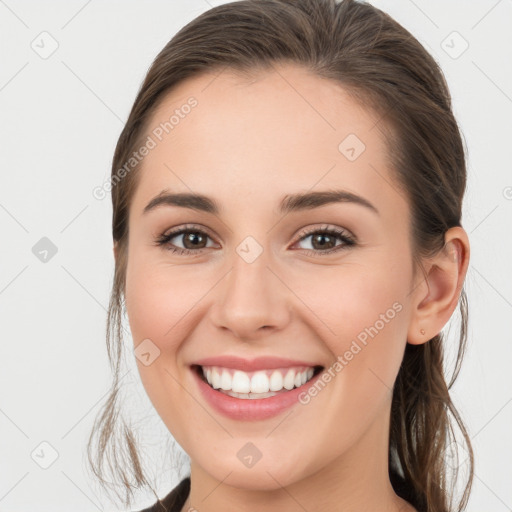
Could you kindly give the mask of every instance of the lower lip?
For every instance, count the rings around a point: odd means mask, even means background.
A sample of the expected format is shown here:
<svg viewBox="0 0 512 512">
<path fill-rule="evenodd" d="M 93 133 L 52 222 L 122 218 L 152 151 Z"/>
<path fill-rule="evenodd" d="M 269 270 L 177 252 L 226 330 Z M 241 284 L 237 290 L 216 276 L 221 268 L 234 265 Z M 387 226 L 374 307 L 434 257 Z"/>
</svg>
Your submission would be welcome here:
<svg viewBox="0 0 512 512">
<path fill-rule="evenodd" d="M 286 410 L 296 404 L 300 403 L 298 399 L 299 395 L 304 392 L 318 379 L 322 372 L 320 372 L 303 385 L 286 392 L 280 393 L 272 397 L 257 399 L 241 399 L 227 395 L 210 387 L 205 381 L 203 381 L 194 367 L 191 370 L 202 394 L 215 410 L 224 415 L 232 419 L 246 421 L 251 421 L 262 420 L 273 417 Z"/>
</svg>

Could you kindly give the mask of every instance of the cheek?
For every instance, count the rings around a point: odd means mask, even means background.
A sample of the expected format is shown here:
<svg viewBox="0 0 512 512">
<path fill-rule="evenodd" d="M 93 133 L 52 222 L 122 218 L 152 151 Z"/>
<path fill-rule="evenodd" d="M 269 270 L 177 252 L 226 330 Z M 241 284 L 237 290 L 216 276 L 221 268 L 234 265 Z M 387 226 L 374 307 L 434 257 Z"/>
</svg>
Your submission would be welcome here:
<svg viewBox="0 0 512 512">
<path fill-rule="evenodd" d="M 134 253 L 128 264 L 126 280 L 126 305 L 131 329 L 135 346 L 144 339 L 149 338 L 166 354 L 172 353 L 175 348 L 172 340 L 180 340 L 179 333 L 184 326 L 187 313 L 200 299 L 204 286 L 177 266 L 159 261 L 147 254 L 142 253 Z"/>
<path fill-rule="evenodd" d="M 322 341 L 332 354 L 332 363 L 327 369 L 329 376 L 324 379 L 326 391 L 322 391 L 322 385 L 318 386 L 318 399 L 311 394 L 312 406 L 323 410 L 326 428 L 322 435 L 332 440 L 324 455 L 327 459 L 333 455 L 330 450 L 339 453 L 355 442 L 380 414 L 387 415 L 385 411 L 391 400 L 393 387 L 403 356 L 406 340 L 408 311 L 405 300 L 407 287 L 404 278 L 406 272 L 401 276 L 394 275 L 388 266 L 347 264 L 342 267 L 327 267 L 313 276 L 302 275 L 300 288 L 293 288 L 314 314 L 311 318 L 313 330 L 321 334 Z M 350 424 L 344 423 L 347 417 L 351 418 Z"/>
<path fill-rule="evenodd" d="M 344 373 L 346 378 L 361 383 L 381 385 L 392 387 L 402 359 L 405 346 L 408 324 L 407 301 L 407 264 L 404 260 L 403 265 L 369 264 L 348 264 L 336 267 L 326 267 L 310 275 L 303 273 L 294 288 L 310 309 L 315 317 L 315 331 L 322 333 L 322 339 L 333 355 L 333 362 L 340 355 L 343 361 L 342 372 L 338 366 L 336 373 Z"/>
<path fill-rule="evenodd" d="M 394 314 L 399 307 L 393 305 L 398 302 L 403 308 L 408 291 L 406 278 L 407 272 L 394 271 L 387 265 L 347 263 L 336 267 L 332 266 L 317 269 L 313 272 L 301 272 L 289 277 L 293 282 L 294 291 L 304 300 L 311 309 L 312 313 L 324 324 L 324 332 L 329 333 L 335 337 L 341 336 L 345 339 L 348 335 L 355 336 L 365 328 L 376 323 L 383 315 L 394 320 L 400 316 Z"/>
<path fill-rule="evenodd" d="M 134 348 L 148 338 L 159 349 L 159 354 L 147 365 L 136 359 L 141 381 L 155 409 L 168 427 L 179 425 L 175 418 L 181 418 L 184 424 L 187 412 L 184 408 L 183 390 L 180 384 L 184 379 L 183 369 L 179 362 L 179 358 L 182 340 L 186 338 L 186 333 L 188 318 L 187 314 L 199 300 L 204 291 L 191 276 L 168 264 L 164 265 L 142 252 L 131 256 L 126 273 L 126 306 Z"/>
</svg>

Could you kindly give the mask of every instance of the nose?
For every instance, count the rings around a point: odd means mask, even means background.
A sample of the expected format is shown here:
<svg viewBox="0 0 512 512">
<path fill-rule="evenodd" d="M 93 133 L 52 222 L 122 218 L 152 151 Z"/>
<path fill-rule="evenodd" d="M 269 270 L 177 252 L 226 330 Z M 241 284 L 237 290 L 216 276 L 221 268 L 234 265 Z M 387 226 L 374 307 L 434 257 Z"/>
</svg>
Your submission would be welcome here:
<svg viewBox="0 0 512 512">
<path fill-rule="evenodd" d="M 291 302 L 292 293 L 275 271 L 271 267 L 264 251 L 256 260 L 250 263 L 235 253 L 233 259 L 232 269 L 217 287 L 217 295 L 212 305 L 211 317 L 217 329 L 228 330 L 235 336 L 246 341 L 260 337 L 268 336 L 271 332 L 283 329 L 290 320 Z"/>
</svg>

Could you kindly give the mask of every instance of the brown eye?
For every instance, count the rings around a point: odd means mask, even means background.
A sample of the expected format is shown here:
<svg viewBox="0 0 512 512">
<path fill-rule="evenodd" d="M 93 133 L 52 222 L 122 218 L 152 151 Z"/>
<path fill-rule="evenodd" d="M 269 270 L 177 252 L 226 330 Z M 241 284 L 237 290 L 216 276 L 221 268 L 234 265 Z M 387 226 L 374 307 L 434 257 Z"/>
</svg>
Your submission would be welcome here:
<svg viewBox="0 0 512 512">
<path fill-rule="evenodd" d="M 336 237 L 329 234 L 322 233 L 318 234 L 312 235 L 312 244 L 313 248 L 318 249 L 329 249 L 336 246 Z"/>
<path fill-rule="evenodd" d="M 298 243 L 310 239 L 309 247 L 303 247 L 309 254 L 316 255 L 330 254 L 350 247 L 356 245 L 356 240 L 344 230 L 336 228 L 324 229 L 320 229 L 316 229 L 307 231 L 302 233 Z M 341 243 L 336 242 L 341 241 Z"/>
<path fill-rule="evenodd" d="M 205 231 L 191 227 L 189 228 L 185 227 L 167 234 L 162 234 L 156 240 L 156 245 L 160 246 L 175 253 L 192 255 L 201 253 L 203 249 L 211 247 L 212 245 L 208 245 L 208 239 L 212 239 Z M 184 247 L 179 247 L 181 243 Z"/>
<path fill-rule="evenodd" d="M 188 231 L 186 232 L 182 232 L 186 235 L 181 235 L 182 237 L 183 244 L 186 249 L 191 249 L 204 248 L 208 237 L 204 234 L 198 231 L 192 232 Z"/>
</svg>

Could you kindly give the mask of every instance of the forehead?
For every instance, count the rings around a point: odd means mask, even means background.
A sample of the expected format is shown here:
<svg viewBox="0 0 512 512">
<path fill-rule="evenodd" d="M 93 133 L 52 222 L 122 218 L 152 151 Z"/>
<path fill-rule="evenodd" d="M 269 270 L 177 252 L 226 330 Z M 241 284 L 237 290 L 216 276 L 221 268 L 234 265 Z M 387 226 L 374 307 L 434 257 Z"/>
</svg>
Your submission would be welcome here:
<svg viewBox="0 0 512 512">
<path fill-rule="evenodd" d="M 238 201 L 231 195 L 221 199 L 249 208 L 248 197 L 260 204 L 276 203 L 283 193 L 340 187 L 367 197 L 375 204 L 381 203 L 387 187 L 390 196 L 398 194 L 389 172 L 388 151 L 376 114 L 354 100 L 341 84 L 317 76 L 305 69 L 290 65 L 279 65 L 270 69 L 245 75 L 229 70 L 205 74 L 185 80 L 164 97 L 153 115 L 146 133 L 154 142 L 154 148 L 143 158 L 139 185 L 133 200 L 141 211 L 149 199 L 164 189 L 173 189 L 180 192 L 197 192 L 221 197 L 236 189 Z"/>
</svg>

